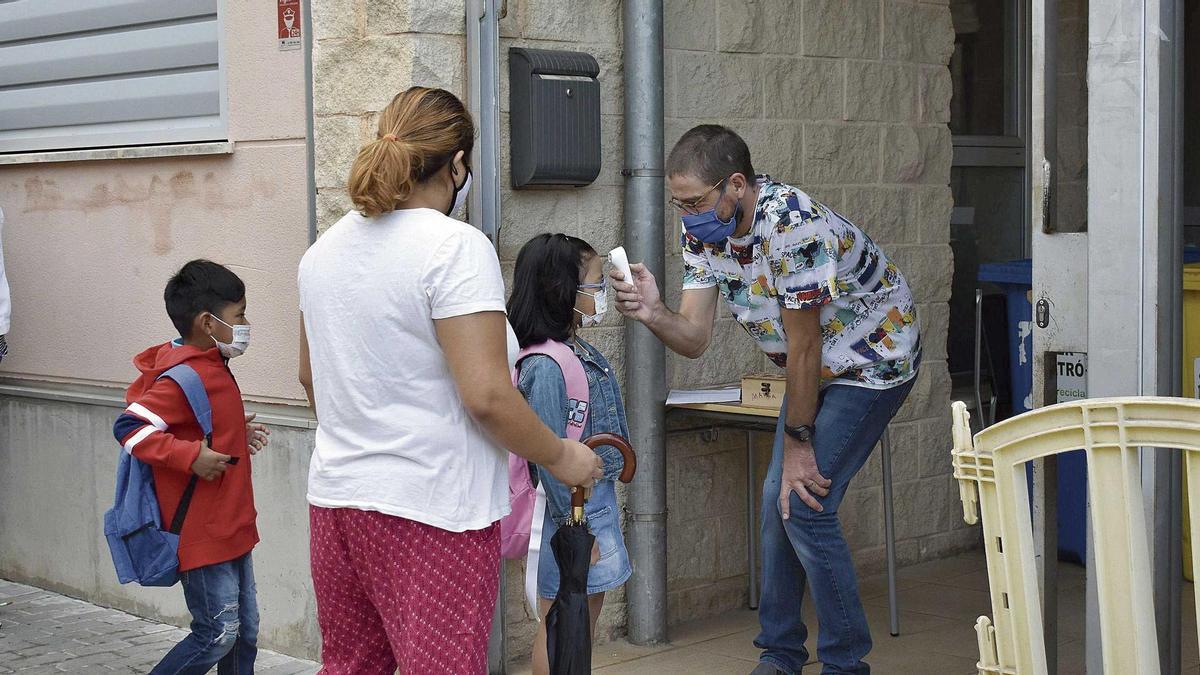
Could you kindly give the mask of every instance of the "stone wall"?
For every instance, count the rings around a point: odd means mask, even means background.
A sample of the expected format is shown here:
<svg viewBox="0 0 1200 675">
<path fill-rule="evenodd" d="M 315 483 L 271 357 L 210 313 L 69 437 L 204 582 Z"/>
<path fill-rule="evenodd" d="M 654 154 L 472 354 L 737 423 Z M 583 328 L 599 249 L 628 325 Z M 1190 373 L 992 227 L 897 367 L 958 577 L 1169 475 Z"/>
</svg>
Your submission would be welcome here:
<svg viewBox="0 0 1200 675">
<path fill-rule="evenodd" d="M 879 0 L 667 0 L 666 5 L 666 149 L 691 125 L 711 121 L 729 124 L 747 137 L 758 169 L 801 186 L 863 226 L 896 259 L 914 286 L 924 331 L 925 365 L 911 398 L 892 427 L 900 560 L 912 563 L 971 546 L 977 536 L 963 526 L 949 465 L 949 379 L 944 356 L 952 269 L 949 234 L 951 143 L 946 125 L 951 91 L 947 63 L 954 39 L 947 2 Z M 463 91 L 465 43 L 462 0 L 315 0 L 314 94 L 319 222 L 324 229 L 347 210 L 344 179 L 360 144 L 373 135 L 375 116 L 397 91 L 418 82 Z M 603 165 L 599 179 L 588 188 L 509 191 L 507 141 L 502 150 L 503 219 L 498 251 L 507 274 L 522 243 L 538 232 L 559 231 L 580 235 L 604 252 L 623 239 L 621 4 L 615 0 L 510 0 L 502 28 L 502 79 L 507 78 L 507 47 L 522 46 L 589 51 L 601 63 Z M 747 474 L 745 433 L 724 431 L 712 440 L 695 431 L 672 434 L 668 443 L 669 603 L 672 624 L 744 606 L 747 600 L 746 528 Z M 722 311 L 709 354 L 696 362 L 672 356 L 668 374 L 672 388 L 724 383 L 770 368 L 741 329 Z M 847 533 L 863 571 L 879 571 L 883 558 L 882 494 L 877 456 L 858 479 L 841 510 Z M 520 600 L 521 570 L 510 564 L 507 604 L 511 656 L 526 656 L 533 625 Z M 624 375 L 622 319 L 612 311 L 605 324 L 587 333 Z M 670 302 L 677 302 L 681 270 L 676 229 L 667 227 L 667 278 L 661 281 Z M 602 640 L 624 632 L 624 592 L 610 593 L 601 625 Z M 758 485 L 769 458 L 770 437 L 756 438 Z M 508 137 L 507 83 L 501 91 L 503 139 Z"/>
</svg>

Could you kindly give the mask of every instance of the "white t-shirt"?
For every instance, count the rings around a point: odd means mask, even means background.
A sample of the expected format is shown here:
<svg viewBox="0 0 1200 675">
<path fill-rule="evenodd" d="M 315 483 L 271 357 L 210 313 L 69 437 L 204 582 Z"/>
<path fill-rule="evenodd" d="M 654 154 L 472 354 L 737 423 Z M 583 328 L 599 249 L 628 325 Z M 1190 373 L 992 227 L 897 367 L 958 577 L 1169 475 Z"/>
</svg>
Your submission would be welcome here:
<svg viewBox="0 0 1200 675">
<path fill-rule="evenodd" d="M 457 532 L 485 528 L 508 513 L 507 454 L 488 439 L 466 411 L 434 331 L 434 320 L 488 311 L 505 312 L 503 279 L 496 254 L 488 239 L 473 227 L 429 209 L 410 209 L 368 218 L 350 211 L 309 248 L 299 266 L 299 285 L 319 420 L 308 483 L 308 502 L 319 507 L 373 510 Z M 516 337 L 509 328 L 509 359 L 515 360 Z"/>
</svg>

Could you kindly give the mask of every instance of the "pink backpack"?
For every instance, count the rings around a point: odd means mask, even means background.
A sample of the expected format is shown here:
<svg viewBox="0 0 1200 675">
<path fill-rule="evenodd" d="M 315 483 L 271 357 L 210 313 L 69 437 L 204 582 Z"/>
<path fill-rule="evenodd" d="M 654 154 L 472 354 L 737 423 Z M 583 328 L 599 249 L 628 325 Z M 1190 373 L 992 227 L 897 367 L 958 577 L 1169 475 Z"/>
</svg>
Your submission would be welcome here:
<svg viewBox="0 0 1200 675">
<path fill-rule="evenodd" d="M 501 556 L 507 559 L 521 559 L 526 557 L 529 548 L 537 498 L 537 491 L 533 485 L 527 460 L 510 452 L 508 459 L 510 514 L 501 519 Z M 588 414 L 589 402 L 589 387 L 582 363 L 571 348 L 562 342 L 548 341 L 541 344 L 528 347 L 520 352 L 512 377 L 515 386 L 518 380 L 521 362 L 528 356 L 535 354 L 543 354 L 550 357 L 557 363 L 564 377 L 570 412 L 567 422 L 567 438 L 580 441 Z"/>
</svg>

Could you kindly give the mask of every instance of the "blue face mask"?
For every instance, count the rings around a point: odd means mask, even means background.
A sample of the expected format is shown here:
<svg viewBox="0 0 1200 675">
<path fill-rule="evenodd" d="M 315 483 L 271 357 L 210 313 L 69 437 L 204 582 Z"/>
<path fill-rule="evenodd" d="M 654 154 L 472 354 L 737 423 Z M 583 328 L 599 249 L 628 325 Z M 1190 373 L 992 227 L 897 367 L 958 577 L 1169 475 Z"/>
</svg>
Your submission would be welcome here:
<svg viewBox="0 0 1200 675">
<path fill-rule="evenodd" d="M 682 221 L 687 232 L 702 242 L 712 244 L 720 243 L 733 235 L 742 211 L 740 202 L 735 202 L 734 212 L 728 221 L 722 221 L 717 215 L 716 208 L 721 203 L 719 199 L 712 209 L 696 214 L 686 214 L 682 216 Z"/>
</svg>

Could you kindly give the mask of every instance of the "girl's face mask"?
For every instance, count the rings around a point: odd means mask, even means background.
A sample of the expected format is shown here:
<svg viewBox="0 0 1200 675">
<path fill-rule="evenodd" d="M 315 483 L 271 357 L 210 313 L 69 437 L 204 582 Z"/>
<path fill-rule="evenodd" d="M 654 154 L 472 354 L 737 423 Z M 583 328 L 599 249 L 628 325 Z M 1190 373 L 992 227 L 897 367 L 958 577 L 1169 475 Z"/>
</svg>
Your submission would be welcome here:
<svg viewBox="0 0 1200 675">
<path fill-rule="evenodd" d="M 587 314 L 575 307 L 575 311 L 583 316 L 582 327 L 590 327 L 599 325 L 602 321 L 607 309 L 607 292 L 604 283 L 598 283 L 596 284 L 581 284 L 577 292 L 583 295 L 593 298 L 595 306 L 593 314 Z M 583 291 L 586 289 L 596 289 L 596 293 L 587 293 Z"/>
</svg>

